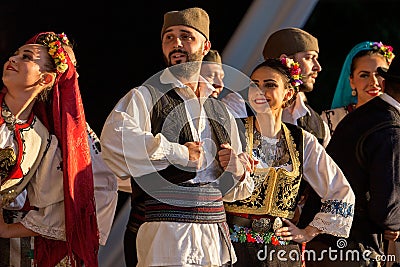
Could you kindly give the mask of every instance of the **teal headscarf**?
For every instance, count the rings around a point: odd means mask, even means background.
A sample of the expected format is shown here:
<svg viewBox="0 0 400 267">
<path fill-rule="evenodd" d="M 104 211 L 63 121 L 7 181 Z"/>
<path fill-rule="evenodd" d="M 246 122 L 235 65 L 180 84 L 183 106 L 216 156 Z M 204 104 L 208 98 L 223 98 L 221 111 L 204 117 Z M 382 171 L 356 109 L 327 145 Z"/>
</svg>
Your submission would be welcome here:
<svg viewBox="0 0 400 267">
<path fill-rule="evenodd" d="M 358 52 L 365 50 L 373 50 L 372 45 L 374 42 L 369 41 L 365 41 L 354 46 L 348 54 L 342 67 L 342 68 L 331 105 L 331 109 L 347 106 L 354 103 L 357 103 L 357 96 L 352 96 L 352 90 L 349 79 L 350 75 L 350 70 L 353 58 Z"/>
</svg>

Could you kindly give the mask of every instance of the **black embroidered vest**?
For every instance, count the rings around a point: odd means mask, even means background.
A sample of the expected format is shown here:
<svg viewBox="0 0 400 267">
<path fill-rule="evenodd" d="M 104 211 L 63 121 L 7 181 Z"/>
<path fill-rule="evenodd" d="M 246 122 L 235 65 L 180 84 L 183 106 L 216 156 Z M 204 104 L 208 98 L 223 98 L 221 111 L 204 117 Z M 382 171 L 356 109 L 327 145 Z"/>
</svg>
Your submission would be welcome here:
<svg viewBox="0 0 400 267">
<path fill-rule="evenodd" d="M 298 126 L 309 132 L 315 136 L 316 136 L 321 145 L 323 143 L 325 136 L 329 133 L 326 133 L 323 121 L 319 114 L 310 107 L 309 104 L 305 103 L 305 104 L 310 111 L 311 115 L 307 113 L 305 116 L 299 118 L 297 121 Z"/>
<path fill-rule="evenodd" d="M 152 97 L 153 107 L 151 111 L 151 126 L 153 136 L 161 132 L 169 141 L 181 144 L 194 141 L 188 121 L 183 99 L 179 96 L 170 84 L 162 84 L 158 74 L 149 80 L 144 84 L 148 89 Z M 166 169 L 140 177 L 136 177 L 131 180 L 132 191 L 131 206 L 132 207 L 128 227 L 131 231 L 136 232 L 141 223 L 146 220 L 145 201 L 155 200 L 142 190 L 140 186 L 150 187 L 156 190 L 160 189 L 164 186 L 163 179 L 165 180 L 174 184 L 181 184 L 196 177 L 196 169 L 183 166 L 169 165 Z M 211 127 L 213 139 L 217 146 L 224 143 L 231 143 L 230 134 L 230 123 L 229 114 L 224 104 L 220 101 L 210 97 L 205 101 L 203 105 Z M 231 175 L 224 172 L 222 176 L 218 178 L 220 188 L 225 189 L 232 188 L 235 183 Z M 154 188 L 155 185 L 154 178 L 161 182 L 158 188 Z M 159 178 L 160 176 L 164 179 Z"/>
</svg>

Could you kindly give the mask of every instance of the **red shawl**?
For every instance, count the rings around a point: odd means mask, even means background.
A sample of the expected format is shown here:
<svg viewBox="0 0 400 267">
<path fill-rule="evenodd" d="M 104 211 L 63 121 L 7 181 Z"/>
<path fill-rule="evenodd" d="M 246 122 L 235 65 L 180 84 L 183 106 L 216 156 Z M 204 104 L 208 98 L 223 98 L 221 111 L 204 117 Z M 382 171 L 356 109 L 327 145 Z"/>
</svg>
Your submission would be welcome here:
<svg viewBox="0 0 400 267">
<path fill-rule="evenodd" d="M 65 220 L 66 242 L 48 239 L 41 237 L 35 237 L 35 264 L 41 267 L 53 267 L 63 258 L 68 255 L 73 266 L 98 267 L 99 236 L 97 224 L 94 194 L 94 186 L 92 168 L 84 110 L 78 84 L 76 69 L 65 52 L 68 63 L 68 69 L 63 73 L 58 73 L 53 87 L 51 100 L 47 102 L 37 101 L 35 105 L 35 113 L 46 126 L 52 134 L 55 134 L 59 141 L 62 153 L 62 163 L 64 186 Z M 48 32 L 36 34 L 27 44 L 36 43 L 37 37 Z"/>
</svg>

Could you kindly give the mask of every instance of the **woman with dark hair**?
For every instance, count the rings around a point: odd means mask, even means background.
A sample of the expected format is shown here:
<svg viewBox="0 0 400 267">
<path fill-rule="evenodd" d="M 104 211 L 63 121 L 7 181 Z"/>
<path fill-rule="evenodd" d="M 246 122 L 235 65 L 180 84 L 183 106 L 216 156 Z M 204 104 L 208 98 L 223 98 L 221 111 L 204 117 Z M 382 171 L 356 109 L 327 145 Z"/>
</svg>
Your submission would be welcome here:
<svg viewBox="0 0 400 267">
<path fill-rule="evenodd" d="M 43 32 L 36 35 L 19 48 L 4 65 L 2 78 L 5 87 L 0 94 L 1 111 L 0 122 L 0 148 L 1 182 L 0 237 L 9 239 L 34 236 L 34 246 L 30 243 L 21 246 L 30 253 L 22 251 L 18 258 L 10 255 L 9 249 L 2 249 L 0 259 L 12 266 L 15 260 L 19 266 L 31 266 L 31 260 L 35 266 L 98 266 L 97 255 L 100 243 L 105 243 L 110 225 L 104 232 L 102 226 L 104 221 L 97 223 L 96 210 L 103 215 L 105 205 L 109 204 L 113 217 L 114 197 L 116 200 L 116 189 L 103 187 L 105 191 L 95 194 L 96 185 L 102 187 L 101 182 L 94 182 L 93 174 L 97 173 L 110 181 L 117 179 L 106 168 L 101 171 L 94 169 L 101 166 L 100 158 L 93 155 L 98 151 L 93 147 L 96 137 L 86 122 L 78 82 L 78 75 L 74 66 L 75 58 L 68 39 L 64 33 Z M 109 198 L 101 197 L 107 190 Z"/>
<path fill-rule="evenodd" d="M 323 111 L 321 115 L 322 119 L 328 124 L 331 134 L 332 135 L 339 121 L 347 114 L 375 97 L 382 94 L 382 78 L 377 71 L 378 66 L 388 68 L 395 55 L 391 46 L 385 45 L 380 42 L 365 41 L 353 47 L 347 56 L 343 65 L 332 102 L 331 109 Z"/>
<path fill-rule="evenodd" d="M 230 203 L 225 203 L 225 208 L 227 212 L 227 221 L 230 228 L 231 238 L 238 260 L 234 266 L 301 266 L 301 256 L 299 244 L 309 241 L 322 232 L 347 238 L 353 219 L 354 194 L 343 173 L 325 151 L 315 136 L 295 125 L 282 122 L 282 111 L 294 99 L 301 81 L 299 64 L 288 58 L 268 59 L 256 67 L 251 74 L 251 84 L 248 90 L 248 103 L 252 109 L 255 116 L 249 116 L 246 120 L 247 153 L 258 162 L 252 175 L 255 185 L 255 189 L 250 197 Z M 306 180 L 322 198 L 322 208 L 315 216 L 312 222 L 302 230 L 293 223 L 296 208 L 300 195 L 300 183 L 302 179 Z"/>
</svg>

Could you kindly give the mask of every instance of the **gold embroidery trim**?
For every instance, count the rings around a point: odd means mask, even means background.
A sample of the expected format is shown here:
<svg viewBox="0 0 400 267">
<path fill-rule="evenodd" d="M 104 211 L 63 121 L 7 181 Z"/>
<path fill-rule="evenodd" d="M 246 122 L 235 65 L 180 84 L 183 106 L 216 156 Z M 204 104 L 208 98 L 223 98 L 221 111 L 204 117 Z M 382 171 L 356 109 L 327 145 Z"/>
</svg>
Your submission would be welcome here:
<svg viewBox="0 0 400 267">
<path fill-rule="evenodd" d="M 9 146 L 8 146 L 4 148 L 0 148 L 0 179 L 2 180 L 6 178 L 9 174 L 9 173 L 15 165 L 16 163 L 16 155 L 13 149 Z"/>
</svg>

